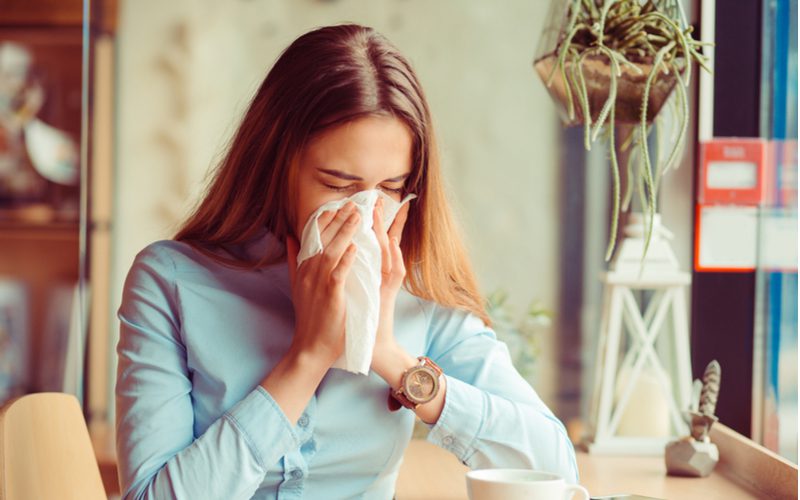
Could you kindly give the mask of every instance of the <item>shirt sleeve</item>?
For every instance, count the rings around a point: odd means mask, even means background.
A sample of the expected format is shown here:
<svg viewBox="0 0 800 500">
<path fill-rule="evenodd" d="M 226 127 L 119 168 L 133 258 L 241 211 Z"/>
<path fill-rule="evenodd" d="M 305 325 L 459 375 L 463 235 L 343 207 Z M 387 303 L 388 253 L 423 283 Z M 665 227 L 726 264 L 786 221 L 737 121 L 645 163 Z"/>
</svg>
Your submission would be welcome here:
<svg viewBox="0 0 800 500">
<path fill-rule="evenodd" d="M 578 473 L 574 450 L 563 425 L 544 404 L 534 390 L 513 367 L 506 345 L 496 339 L 495 333 L 484 325 L 481 319 L 467 312 L 433 305 L 431 309 L 428 354 L 443 370 L 446 380 L 446 392 L 444 408 L 436 424 L 432 425 L 427 440 L 451 452 L 469 468 L 528 468 L 556 473 L 564 477 L 567 482 L 578 483 Z"/>
<path fill-rule="evenodd" d="M 120 331 L 116 393 L 116 430 L 120 485 L 124 499 L 203 498 L 249 499 L 259 486 L 268 468 L 276 465 L 280 457 L 300 443 L 291 424 L 267 391 L 259 386 L 221 416 L 200 436 L 194 436 L 194 413 L 191 394 L 192 384 L 187 364 L 186 348 L 181 338 L 181 325 L 175 292 L 175 265 L 167 249 L 152 245 L 137 256 L 125 282 L 121 306 L 118 312 Z"/>
</svg>

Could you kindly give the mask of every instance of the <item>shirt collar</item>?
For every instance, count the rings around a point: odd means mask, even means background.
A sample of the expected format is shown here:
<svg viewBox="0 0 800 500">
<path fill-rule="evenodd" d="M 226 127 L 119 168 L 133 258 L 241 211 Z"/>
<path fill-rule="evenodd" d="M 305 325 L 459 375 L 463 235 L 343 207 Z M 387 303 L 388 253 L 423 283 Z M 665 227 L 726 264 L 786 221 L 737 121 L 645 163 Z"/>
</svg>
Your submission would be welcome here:
<svg viewBox="0 0 800 500">
<path fill-rule="evenodd" d="M 241 246 L 242 253 L 250 260 L 258 259 L 266 255 L 281 255 L 285 254 L 285 244 L 280 241 L 277 237 L 265 228 L 255 236 Z M 270 282 L 282 291 L 287 297 L 291 298 L 291 289 L 288 270 L 288 264 L 285 257 L 276 263 L 264 267 L 258 270 L 267 274 L 271 277 Z"/>
</svg>

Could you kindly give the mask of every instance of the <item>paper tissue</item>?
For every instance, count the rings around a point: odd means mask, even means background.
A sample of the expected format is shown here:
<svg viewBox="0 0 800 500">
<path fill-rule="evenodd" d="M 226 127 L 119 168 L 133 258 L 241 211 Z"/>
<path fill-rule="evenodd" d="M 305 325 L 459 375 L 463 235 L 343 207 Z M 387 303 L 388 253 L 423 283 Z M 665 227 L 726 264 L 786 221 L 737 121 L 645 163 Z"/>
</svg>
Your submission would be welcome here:
<svg viewBox="0 0 800 500">
<path fill-rule="evenodd" d="M 373 228 L 373 211 L 379 197 L 383 198 L 384 228 L 388 229 L 402 205 L 417 196 L 409 193 L 400 203 L 381 191 L 375 190 L 357 192 L 350 197 L 325 203 L 312 214 L 303 229 L 297 261 L 298 266 L 304 261 L 322 252 L 323 248 L 318 220 L 324 211 L 337 210 L 352 200 L 360 216 L 359 226 L 354 235 L 352 241 L 357 247 L 355 259 L 345 284 L 346 321 L 345 326 L 345 353 L 334 363 L 333 368 L 340 368 L 354 373 L 367 374 L 370 367 L 379 318 L 381 275 L 381 249 Z"/>
</svg>

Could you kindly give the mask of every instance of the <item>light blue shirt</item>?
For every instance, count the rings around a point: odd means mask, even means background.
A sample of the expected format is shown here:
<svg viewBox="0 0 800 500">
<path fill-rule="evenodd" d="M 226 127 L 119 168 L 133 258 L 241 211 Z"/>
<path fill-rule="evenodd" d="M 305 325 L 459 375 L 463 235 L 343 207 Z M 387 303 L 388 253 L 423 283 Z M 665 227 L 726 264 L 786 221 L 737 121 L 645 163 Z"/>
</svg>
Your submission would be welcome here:
<svg viewBox="0 0 800 500">
<path fill-rule="evenodd" d="M 121 307 L 116 401 L 119 472 L 123 498 L 249 499 L 342 499 L 347 498 L 392 499 L 401 461 L 412 434 L 415 416 L 409 409 L 390 412 L 387 407 L 388 385 L 372 371 L 367 377 L 336 369 L 329 370 L 296 425 L 292 425 L 268 392 L 258 386 L 289 348 L 295 323 L 286 261 L 255 271 L 225 267 L 178 241 L 159 241 L 139 252 L 126 279 Z M 563 426 L 512 366 L 506 346 L 473 314 L 437 305 L 401 290 L 397 300 L 394 331 L 397 341 L 413 356 L 428 355 L 444 370 L 447 388 L 444 409 L 426 439 L 450 452 L 471 468 L 514 467 L 557 472 L 573 483 L 578 482 L 574 451 Z M 253 256 L 281 244 L 268 233 L 240 250 Z"/>
</svg>

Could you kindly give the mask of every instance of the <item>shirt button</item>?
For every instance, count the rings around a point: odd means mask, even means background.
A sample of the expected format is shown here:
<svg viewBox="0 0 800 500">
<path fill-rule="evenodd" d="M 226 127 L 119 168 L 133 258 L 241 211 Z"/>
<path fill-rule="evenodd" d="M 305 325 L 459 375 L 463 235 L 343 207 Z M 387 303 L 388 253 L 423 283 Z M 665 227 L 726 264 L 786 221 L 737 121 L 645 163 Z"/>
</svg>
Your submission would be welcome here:
<svg viewBox="0 0 800 500">
<path fill-rule="evenodd" d="M 449 446 L 453 444 L 454 440 L 454 439 L 452 436 L 448 435 L 442 439 L 442 443 L 446 446 Z"/>
<path fill-rule="evenodd" d="M 302 478 L 303 476 L 303 471 L 298 469 L 294 469 L 296 470 L 292 470 L 290 474 L 293 479 L 298 480 Z"/>
<path fill-rule="evenodd" d="M 306 414 L 302 414 L 299 419 L 297 423 L 300 427 L 304 428 L 308 426 L 309 422 L 309 418 Z"/>
</svg>

